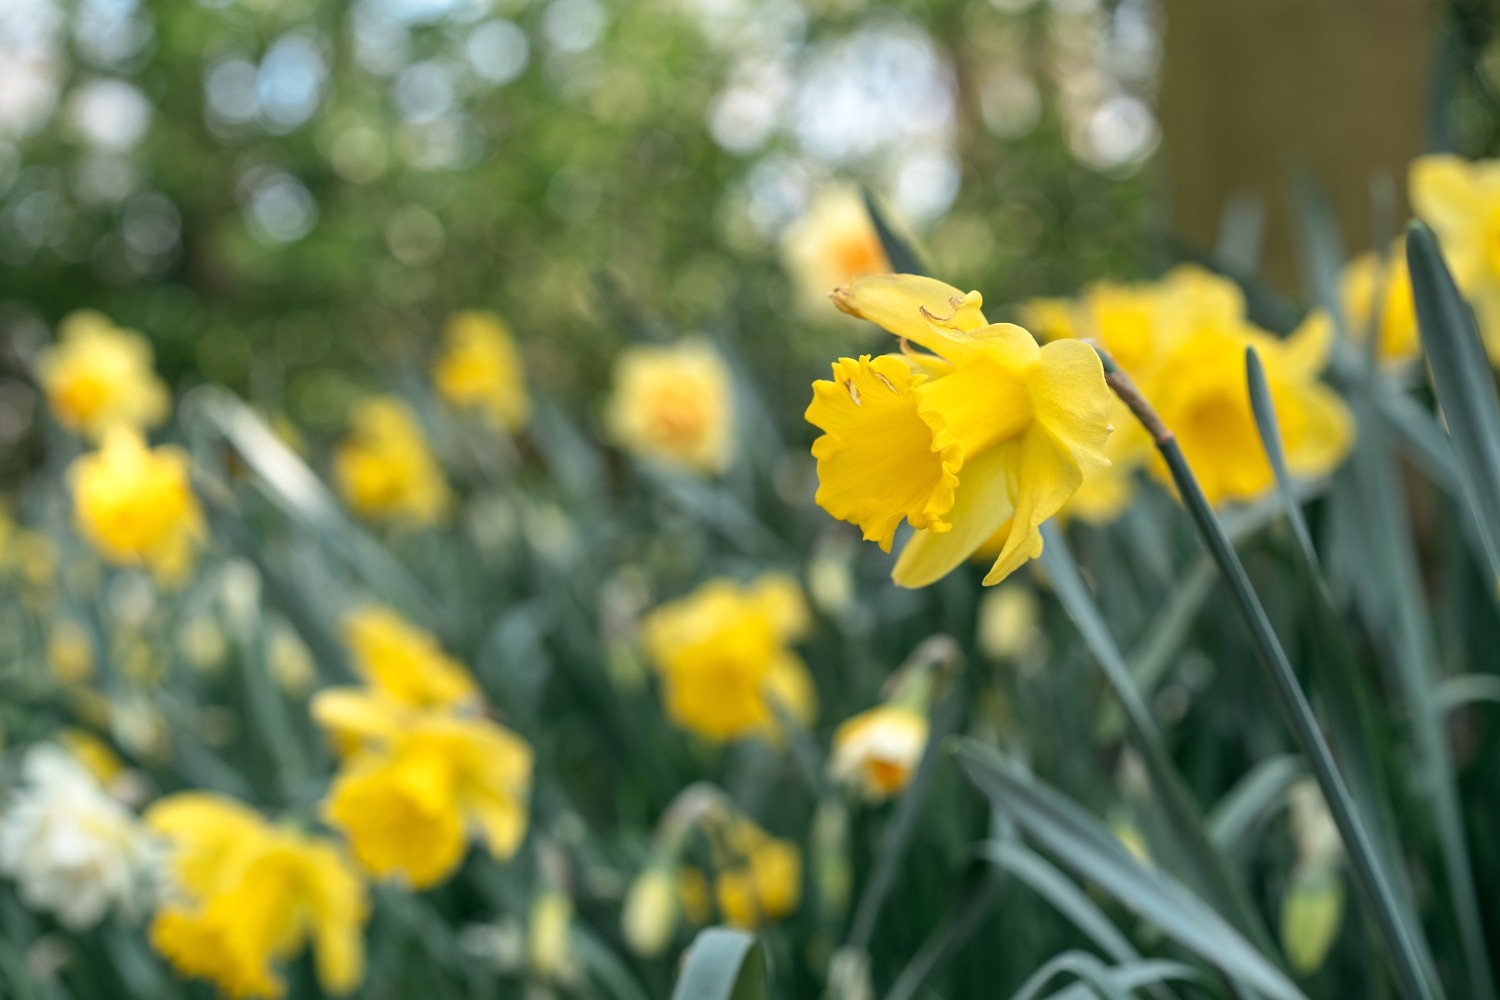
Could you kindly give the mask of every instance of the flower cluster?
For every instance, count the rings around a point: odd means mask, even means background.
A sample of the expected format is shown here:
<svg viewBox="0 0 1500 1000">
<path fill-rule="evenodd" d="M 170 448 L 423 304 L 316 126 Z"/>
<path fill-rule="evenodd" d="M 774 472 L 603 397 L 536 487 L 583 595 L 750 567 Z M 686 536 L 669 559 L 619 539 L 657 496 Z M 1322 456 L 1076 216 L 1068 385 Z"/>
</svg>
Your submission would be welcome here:
<svg viewBox="0 0 1500 1000">
<path fill-rule="evenodd" d="M 326 820 L 346 835 L 359 865 L 376 878 L 398 878 L 417 889 L 433 885 L 450 875 L 461 863 L 471 836 L 478 837 L 492 856 L 503 860 L 513 856 L 525 833 L 532 766 L 531 747 L 506 728 L 478 714 L 480 693 L 460 664 L 444 655 L 435 638 L 404 622 L 387 609 L 371 609 L 349 615 L 344 625 L 363 686 L 324 689 L 312 699 L 312 716 L 330 734 L 343 760 L 323 807 Z"/>
</svg>

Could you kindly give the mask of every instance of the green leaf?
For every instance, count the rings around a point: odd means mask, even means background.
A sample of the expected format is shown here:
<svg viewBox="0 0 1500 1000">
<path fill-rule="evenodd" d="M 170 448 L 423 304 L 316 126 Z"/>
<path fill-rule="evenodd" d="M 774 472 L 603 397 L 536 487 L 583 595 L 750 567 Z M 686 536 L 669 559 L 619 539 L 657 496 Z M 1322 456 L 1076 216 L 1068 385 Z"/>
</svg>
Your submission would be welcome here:
<svg viewBox="0 0 1500 1000">
<path fill-rule="evenodd" d="M 766 966 L 761 947 L 753 936 L 741 931 L 714 926 L 699 933 L 685 954 L 682 971 L 672 995 L 672 1000 L 764 1000 L 768 995 Z"/>
<path fill-rule="evenodd" d="M 1213 900 L 1234 925 L 1268 952 L 1272 949 L 1271 938 L 1234 871 L 1205 834 L 1202 813 L 1166 751 L 1162 736 L 1131 676 L 1105 620 L 1081 576 L 1063 535 L 1051 524 L 1042 525 L 1044 547 L 1040 561 L 1056 593 L 1115 692 L 1124 714 L 1133 746 L 1140 752 L 1160 804 L 1166 828 L 1172 833 L 1175 849 L 1172 854 L 1193 886 Z"/>
<path fill-rule="evenodd" d="M 1500 412 L 1490 363 L 1469 307 L 1459 293 L 1430 228 L 1416 220 L 1407 229 L 1407 255 L 1421 335 L 1438 400 L 1444 412 L 1460 470 L 1465 495 L 1477 521 L 1493 577 L 1500 580 Z"/>
<path fill-rule="evenodd" d="M 981 855 L 1002 869 L 1013 875 L 1046 900 L 1115 961 L 1122 962 L 1139 959 L 1139 953 L 1096 904 L 1071 880 L 1037 853 L 1019 843 L 992 842 L 982 846 Z"/>
<path fill-rule="evenodd" d="M 974 740 L 964 740 L 957 751 L 959 765 L 973 782 L 1031 836 L 1035 843 L 1081 877 L 1089 881 L 1210 964 L 1272 1000 L 1307 1000 L 1285 973 L 1234 929 L 1221 915 L 1165 873 L 1144 867 L 1090 816 L 1060 794 L 1036 780 L 1018 773 L 993 751 Z"/>
<path fill-rule="evenodd" d="M 866 187 L 862 189 L 864 202 L 870 217 L 893 271 L 902 274 L 925 275 L 927 272 L 920 258 L 904 239 L 897 234 L 877 204 L 871 191 Z"/>
<path fill-rule="evenodd" d="M 1287 791 L 1297 779 L 1306 773 L 1299 758 L 1292 755 L 1277 755 L 1262 760 L 1233 787 L 1212 810 L 1207 820 L 1209 836 L 1226 851 L 1235 847 L 1255 824 L 1264 820 L 1269 812 L 1280 803 Z"/>
<path fill-rule="evenodd" d="M 1129 1000 L 1129 990 L 1116 979 L 1116 972 L 1124 973 L 1124 969 L 1111 969 L 1094 956 L 1082 951 L 1072 950 L 1057 955 L 1036 971 L 1013 996 L 1011 1000 L 1033 1000 L 1050 981 L 1065 973 L 1072 975 L 1094 989 L 1107 1000 Z M 1175 963 L 1159 963 L 1173 968 L 1167 975 L 1180 970 L 1193 971 Z M 1153 981 L 1159 981 L 1163 976 L 1158 974 Z"/>
<path fill-rule="evenodd" d="M 1473 674 L 1466 674 L 1450 678 L 1440 684 L 1435 694 L 1435 700 L 1440 709 L 1446 713 L 1468 704 L 1481 701 L 1500 703 L 1500 676 Z"/>
</svg>

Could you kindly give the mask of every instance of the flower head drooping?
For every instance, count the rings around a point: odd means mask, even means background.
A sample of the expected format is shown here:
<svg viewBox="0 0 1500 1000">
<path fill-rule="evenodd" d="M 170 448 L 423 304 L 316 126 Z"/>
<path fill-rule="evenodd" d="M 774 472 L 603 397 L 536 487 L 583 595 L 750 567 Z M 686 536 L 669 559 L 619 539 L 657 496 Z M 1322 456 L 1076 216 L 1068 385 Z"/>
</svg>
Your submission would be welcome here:
<svg viewBox="0 0 1500 1000">
<path fill-rule="evenodd" d="M 442 396 L 455 407 L 478 409 L 513 434 L 524 425 L 530 413 L 530 400 L 526 386 L 522 359 L 506 323 L 497 314 L 469 309 L 453 314 L 445 325 L 444 348 L 433 367 L 433 381 Z"/>
<path fill-rule="evenodd" d="M 393 702 L 414 708 L 452 708 L 476 705 L 480 692 L 464 666 L 444 653 L 436 637 L 412 625 L 389 608 L 367 607 L 346 615 L 342 622 L 342 634 L 353 655 L 353 666 L 362 681 Z"/>
<path fill-rule="evenodd" d="M 365 886 L 332 842 L 264 821 L 255 811 L 228 798 L 190 791 L 162 799 L 148 810 L 145 818 L 170 842 L 173 898 L 159 909 L 151 928 L 151 944 L 184 975 L 211 980 L 227 997 L 281 998 L 287 987 L 274 966 L 292 957 L 309 940 L 314 948 L 318 981 L 324 991 L 338 995 L 351 991 L 363 978 L 362 926 L 369 914 Z"/>
<path fill-rule="evenodd" d="M 356 513 L 366 518 L 429 525 L 441 521 L 450 505 L 448 488 L 441 469 L 431 453 L 411 410 L 395 397 L 379 396 L 362 401 L 353 412 L 351 433 L 334 455 L 334 475 L 346 500 Z"/>
<path fill-rule="evenodd" d="M 642 623 L 642 636 L 647 655 L 660 674 L 666 713 L 677 723 L 712 741 L 726 741 L 753 735 L 771 735 L 778 730 L 770 699 L 775 699 L 794 717 L 808 723 L 815 713 L 815 692 L 806 666 L 788 646 L 808 631 L 808 613 L 797 583 L 779 574 L 765 574 L 746 587 L 727 580 L 711 580 L 689 596 L 657 608 Z"/>
<path fill-rule="evenodd" d="M 1392 365 L 1406 365 L 1421 356 L 1421 346 L 1409 270 L 1407 266 L 1403 239 L 1397 239 L 1385 254 L 1368 252 L 1350 262 L 1344 270 L 1340 284 L 1341 305 L 1348 323 L 1350 336 L 1358 341 L 1366 341 L 1373 332 L 1376 336 L 1375 355 L 1379 361 Z"/>
<path fill-rule="evenodd" d="M 380 696 L 345 687 L 320 691 L 311 705 L 315 720 L 334 735 L 347 754 L 323 807 L 328 822 L 347 836 L 356 859 L 365 870 L 380 878 L 400 877 L 416 889 L 434 885 L 450 875 L 462 860 L 472 831 L 494 857 L 507 860 L 525 836 L 533 754 L 525 741 L 500 725 L 483 718 L 405 707 Z"/>
<path fill-rule="evenodd" d="M 40 353 L 36 372 L 53 415 L 63 427 L 91 439 L 99 439 L 113 426 L 140 430 L 161 424 L 171 407 L 168 389 L 155 373 L 150 343 L 138 333 L 118 328 L 105 315 L 91 311 L 75 311 L 58 324 L 59 342 Z"/>
<path fill-rule="evenodd" d="M 1421 156 L 1410 165 L 1409 196 L 1416 215 L 1433 228 L 1456 283 L 1472 304 L 1491 362 L 1500 364 L 1500 160 L 1470 162 L 1452 154 Z"/>
<path fill-rule="evenodd" d="M 135 430 L 117 427 L 108 432 L 100 449 L 75 460 L 69 470 L 74 502 L 74 519 L 78 530 L 105 560 L 116 565 L 140 565 L 148 568 L 159 581 L 170 586 L 182 582 L 191 571 L 198 545 L 206 532 L 202 513 L 191 487 L 188 455 L 170 445 L 151 449 Z"/>
<path fill-rule="evenodd" d="M 728 862 L 719 871 L 715 879 L 715 896 L 722 918 L 731 926 L 752 930 L 768 923 L 782 920 L 796 910 L 801 898 L 802 866 L 801 852 L 795 843 L 771 836 L 747 817 L 737 816 L 722 824 L 719 833 Z"/>
<path fill-rule="evenodd" d="M 613 392 L 606 415 L 607 430 L 612 440 L 631 453 L 642 458 L 699 473 L 717 474 L 727 468 L 734 456 L 734 418 L 731 374 L 719 355 L 704 342 L 685 340 L 671 347 L 637 346 L 625 349 L 616 360 Z"/>
<path fill-rule="evenodd" d="M 922 756 L 929 734 L 929 721 L 925 713 L 900 704 L 883 704 L 846 720 L 835 733 L 830 769 L 835 779 L 856 788 L 868 800 L 877 802 L 888 798 L 905 788 Z"/>
<path fill-rule="evenodd" d="M 993 585 L 1042 551 L 1039 525 L 1058 511 L 1082 484 L 1082 466 L 1105 463 L 1110 399 L 1097 353 L 1080 341 L 1064 340 L 1041 347 L 1018 325 L 986 323 L 978 293 L 963 294 L 942 282 L 909 274 L 861 278 L 834 292 L 835 305 L 931 352 L 838 361 L 832 381 L 817 381 L 806 419 L 825 432 L 813 445 L 820 481 L 816 501 L 832 515 L 856 524 L 887 552 L 902 519 L 917 529 L 898 560 L 892 575 L 898 584 L 917 588 L 932 583 L 956 567 L 1008 521 L 1007 539 L 984 582 Z"/>
<path fill-rule="evenodd" d="M 784 263 L 796 286 L 799 304 L 812 316 L 826 315 L 826 297 L 828 289 L 844 285 L 860 276 L 889 273 L 892 267 L 860 193 L 853 187 L 831 186 L 820 192 L 803 218 L 788 230 L 782 244 Z"/>
<path fill-rule="evenodd" d="M 112 907 L 130 915 L 145 910 L 149 899 L 153 853 L 150 834 L 122 804 L 108 796 L 96 778 L 78 759 L 57 745 L 41 744 L 28 749 L 22 768 L 23 785 L 13 792 L 0 819 L 0 872 L 17 881 L 23 903 L 34 910 L 54 914 L 69 930 L 80 931 L 96 925 Z"/>
</svg>

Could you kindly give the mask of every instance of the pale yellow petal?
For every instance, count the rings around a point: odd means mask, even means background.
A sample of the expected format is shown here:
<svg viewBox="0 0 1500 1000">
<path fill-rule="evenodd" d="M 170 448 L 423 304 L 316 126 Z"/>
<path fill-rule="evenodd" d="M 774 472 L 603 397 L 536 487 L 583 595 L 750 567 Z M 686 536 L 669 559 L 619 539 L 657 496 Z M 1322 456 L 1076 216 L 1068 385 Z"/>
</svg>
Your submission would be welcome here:
<svg viewBox="0 0 1500 1000">
<path fill-rule="evenodd" d="M 1412 162 L 1409 172 L 1409 192 L 1414 212 L 1440 234 L 1457 233 L 1473 226 L 1473 217 L 1480 194 L 1473 175 L 1473 167 L 1460 157 L 1448 153 L 1420 157 Z"/>
<path fill-rule="evenodd" d="M 964 334 L 987 325 L 981 309 L 982 299 L 978 292 L 965 293 L 936 279 L 911 275 L 873 275 L 860 277 L 832 292 L 833 301 L 841 311 L 874 323 L 887 331 L 946 357 L 964 349 Z"/>
</svg>

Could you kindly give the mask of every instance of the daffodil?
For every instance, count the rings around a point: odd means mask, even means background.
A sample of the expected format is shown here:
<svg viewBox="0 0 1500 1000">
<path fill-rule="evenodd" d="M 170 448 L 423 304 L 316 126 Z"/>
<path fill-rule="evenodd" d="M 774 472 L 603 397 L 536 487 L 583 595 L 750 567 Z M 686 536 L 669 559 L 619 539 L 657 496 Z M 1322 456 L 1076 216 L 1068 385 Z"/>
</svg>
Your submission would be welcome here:
<svg viewBox="0 0 1500 1000">
<path fill-rule="evenodd" d="M 445 324 L 444 347 L 433 367 L 433 381 L 442 397 L 456 407 L 478 409 L 509 431 L 515 432 L 525 424 L 530 412 L 530 400 L 526 386 L 522 359 L 506 323 L 494 313 L 476 310 L 456 312 Z"/>
<path fill-rule="evenodd" d="M 888 273 L 891 269 L 889 260 L 860 193 L 852 187 L 831 186 L 820 191 L 803 218 L 789 228 L 782 242 L 783 262 L 797 289 L 799 303 L 810 315 L 819 316 L 824 313 L 828 289 L 846 284 L 859 276 Z"/>
<path fill-rule="evenodd" d="M 897 336 L 930 352 L 840 360 L 833 365 L 833 380 L 817 382 L 806 418 L 825 433 L 813 444 L 820 482 L 815 500 L 830 514 L 860 526 L 865 536 L 889 552 L 897 528 L 904 519 L 916 530 L 894 567 L 895 582 L 912 588 L 931 584 L 964 561 L 1003 524 L 1010 522 L 1005 544 L 984 581 L 995 584 L 1042 550 L 1039 526 L 1065 504 L 1082 483 L 1084 465 L 1105 465 L 1111 400 L 1095 350 L 1077 340 L 1060 340 L 1041 347 L 1019 325 L 986 323 L 978 292 L 963 293 L 937 280 L 907 275 L 862 278 L 834 292 L 834 303 L 843 311 L 872 321 Z"/>
<path fill-rule="evenodd" d="M 494 857 L 508 860 L 525 836 L 533 754 L 527 742 L 490 719 L 405 707 L 377 695 L 349 688 L 324 690 L 313 699 L 312 714 L 347 753 L 323 807 L 327 822 L 344 833 L 358 862 L 366 871 L 379 878 L 399 878 L 417 889 L 434 885 L 450 875 L 462 861 L 472 833 Z"/>
<path fill-rule="evenodd" d="M 878 801 L 888 798 L 906 787 L 925 750 L 929 731 L 929 722 L 926 713 L 904 705 L 886 703 L 848 719 L 835 731 L 830 770 L 836 780 L 856 788 L 867 800 Z"/>
<path fill-rule="evenodd" d="M 686 340 L 671 346 L 636 346 L 625 349 L 616 360 L 613 393 L 605 417 L 611 439 L 627 451 L 642 458 L 698 473 L 719 473 L 728 467 L 734 456 L 734 410 L 731 375 L 719 354 L 702 341 Z"/>
<path fill-rule="evenodd" d="M 450 708 L 476 704 L 480 698 L 478 688 L 464 666 L 444 653 L 436 637 L 404 620 L 390 608 L 368 607 L 347 614 L 341 622 L 343 637 L 353 655 L 353 667 L 363 681 L 394 702 L 415 708 Z"/>
<path fill-rule="evenodd" d="M 1376 358 L 1382 362 L 1397 365 L 1409 363 L 1421 355 L 1421 346 L 1412 288 L 1404 250 L 1404 240 L 1396 240 L 1386 254 L 1371 252 L 1361 255 L 1346 266 L 1340 281 L 1341 304 L 1353 338 L 1364 342 L 1374 333 Z"/>
<path fill-rule="evenodd" d="M 447 514 L 449 493 L 441 468 L 431 453 L 414 416 L 404 403 L 390 396 L 379 396 L 362 401 L 352 413 L 350 436 L 339 447 L 334 457 L 334 477 L 351 508 L 362 517 L 424 525 L 436 524 Z"/>
<path fill-rule="evenodd" d="M 802 868 L 801 852 L 794 843 L 771 836 L 748 819 L 737 818 L 722 833 L 730 860 L 717 874 L 715 881 L 715 896 L 722 918 L 732 926 L 753 930 L 767 923 L 782 920 L 796 910 L 801 896 Z"/>
<path fill-rule="evenodd" d="M 793 717 L 808 723 L 815 713 L 816 695 L 806 666 L 789 646 L 808 631 L 808 613 L 800 590 L 791 579 L 768 573 L 747 587 L 725 580 L 711 580 L 689 596 L 655 609 L 641 625 L 646 653 L 660 674 L 666 712 L 672 720 L 711 741 L 726 741 L 753 735 L 773 735 L 778 729 L 771 700 L 779 702 Z"/>
<path fill-rule="evenodd" d="M 1444 154 L 1420 157 L 1410 165 L 1409 194 L 1415 213 L 1434 230 L 1455 280 L 1472 305 L 1492 363 L 1500 363 L 1500 160 L 1467 161 L 1457 156 Z"/>
<path fill-rule="evenodd" d="M 164 383 L 154 374 L 151 344 L 138 333 L 118 328 L 102 313 L 81 310 L 66 316 L 59 325 L 59 343 L 42 351 L 37 362 L 37 375 L 53 415 L 63 427 L 94 440 L 113 427 L 143 429 L 161 424 L 170 409 L 170 395 Z"/>
<path fill-rule="evenodd" d="M 79 532 L 106 561 L 118 565 L 144 565 L 162 584 L 175 585 L 189 576 L 205 527 L 202 512 L 190 484 L 190 461 L 184 451 L 167 445 L 151 449 L 136 431 L 116 426 L 107 433 L 100 448 L 75 460 L 69 470 L 74 504 L 74 521 Z"/>
<path fill-rule="evenodd" d="M 152 945 L 183 975 L 211 980 L 225 996 L 239 998 L 281 998 L 287 986 L 275 969 L 310 941 L 314 948 L 318 981 L 324 991 L 340 995 L 354 990 L 364 975 L 362 928 L 369 911 L 364 885 L 335 844 L 285 826 L 271 825 L 253 810 L 228 798 L 190 791 L 165 798 L 148 809 L 145 819 L 165 837 L 171 848 L 170 867 L 172 896 L 157 912 L 150 931 Z"/>
<path fill-rule="evenodd" d="M 1255 424 L 1245 372 L 1246 349 L 1253 346 L 1260 357 L 1283 440 L 1289 471 L 1296 477 L 1324 476 L 1334 471 L 1351 450 L 1355 431 L 1352 416 L 1341 399 L 1318 379 L 1332 345 L 1332 327 L 1326 315 L 1315 314 L 1287 339 L 1278 339 L 1245 323 L 1197 328 L 1170 355 L 1143 389 L 1167 427 L 1173 431 L 1210 504 L 1254 500 L 1271 490 L 1275 481 Z M 1171 476 L 1159 455 L 1152 455 L 1151 470 L 1165 483 Z"/>
</svg>

